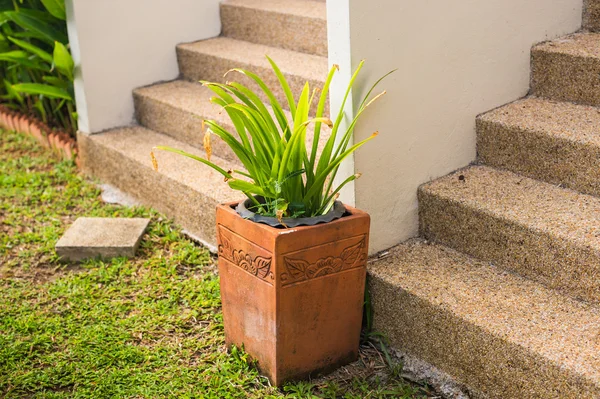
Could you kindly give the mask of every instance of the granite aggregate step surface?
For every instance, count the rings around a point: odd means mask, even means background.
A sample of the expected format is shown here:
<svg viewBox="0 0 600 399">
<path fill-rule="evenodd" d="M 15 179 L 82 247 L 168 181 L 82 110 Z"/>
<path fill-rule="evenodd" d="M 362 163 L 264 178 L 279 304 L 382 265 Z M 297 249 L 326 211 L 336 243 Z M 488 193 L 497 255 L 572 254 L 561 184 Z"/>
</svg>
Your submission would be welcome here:
<svg viewBox="0 0 600 399">
<path fill-rule="evenodd" d="M 326 8 L 324 2 L 309 1 L 269 0 L 225 0 L 221 4 L 222 35 L 231 38 L 326 57 L 327 53 L 327 31 Z"/>
<path fill-rule="evenodd" d="M 600 106 L 600 34 L 583 32 L 542 43 L 533 47 L 532 52 L 532 70 L 531 89 L 533 94 L 537 96 L 562 101 L 568 101 L 581 104 Z"/>
<path fill-rule="evenodd" d="M 78 134 L 78 141 L 82 156 L 81 160 L 84 172 L 114 186 L 145 204 L 151 206 L 175 219 L 182 226 L 196 236 L 211 245 L 216 245 L 215 226 L 215 209 L 218 204 L 242 200 L 243 196 L 229 188 L 222 175 L 205 165 L 180 155 L 157 150 L 158 172 L 154 170 L 150 154 L 154 146 L 163 145 L 174 147 L 202 157 L 206 156 L 203 151 L 170 137 L 139 126 L 130 126 L 92 135 Z M 210 159 L 227 171 L 235 169 L 236 165 L 217 157 Z"/>
<path fill-rule="evenodd" d="M 472 166 L 421 186 L 418 193 L 419 202 L 420 230 L 423 237 L 528 277 L 577 298 L 600 303 L 600 198 L 583 194 L 509 172 L 484 166 Z"/>
<path fill-rule="evenodd" d="M 568 298 L 538 283 L 507 272 L 486 262 L 478 261 L 454 250 L 420 240 L 413 240 L 392 249 L 386 258 L 372 260 L 369 265 L 369 284 L 375 317 L 375 330 L 384 333 L 395 347 L 435 365 L 472 389 L 475 397 L 506 399 L 531 399 L 546 398 L 575 399 L 600 397 L 600 312 L 598 307 Z"/>
<path fill-rule="evenodd" d="M 477 120 L 477 145 L 478 161 L 487 165 L 505 169 L 547 182 L 590 194 L 600 196 L 600 108 L 585 106 L 530 97 L 504 106 L 479 116 Z"/>
<path fill-rule="evenodd" d="M 268 87 L 274 88 L 274 95 L 283 107 L 289 109 L 283 90 L 279 89 L 279 82 L 268 61 L 266 55 L 270 56 L 277 64 L 287 79 L 293 93 L 300 93 L 307 81 L 312 88 L 322 88 L 328 73 L 328 62 L 326 57 L 317 56 L 223 37 L 212 39 L 177 45 L 177 52 L 180 69 L 183 77 L 188 80 L 195 81 L 202 80 L 220 82 L 234 81 L 247 85 L 254 90 L 258 90 L 258 86 L 247 77 L 237 72 L 231 72 L 225 76 L 226 72 L 234 68 L 239 68 L 248 70 L 259 75 Z M 315 114 L 316 105 L 312 110 Z"/>
</svg>

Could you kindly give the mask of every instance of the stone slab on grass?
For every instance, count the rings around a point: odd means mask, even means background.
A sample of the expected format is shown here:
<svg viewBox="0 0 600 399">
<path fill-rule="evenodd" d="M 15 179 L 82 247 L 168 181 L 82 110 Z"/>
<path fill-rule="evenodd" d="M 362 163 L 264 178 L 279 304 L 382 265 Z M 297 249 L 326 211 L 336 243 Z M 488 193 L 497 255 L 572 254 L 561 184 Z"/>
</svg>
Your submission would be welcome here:
<svg viewBox="0 0 600 399">
<path fill-rule="evenodd" d="M 79 217 L 58 241 L 55 247 L 57 253 L 63 260 L 72 261 L 80 261 L 91 258 L 100 257 L 106 259 L 117 257 L 133 257 L 150 220 L 145 218 L 101 218 Z"/>
</svg>

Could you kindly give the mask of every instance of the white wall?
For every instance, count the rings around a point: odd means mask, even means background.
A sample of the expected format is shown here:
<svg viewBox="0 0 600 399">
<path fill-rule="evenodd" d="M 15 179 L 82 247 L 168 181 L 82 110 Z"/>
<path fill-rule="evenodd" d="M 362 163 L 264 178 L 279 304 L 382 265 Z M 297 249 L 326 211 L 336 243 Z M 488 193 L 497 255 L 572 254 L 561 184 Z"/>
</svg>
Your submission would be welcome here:
<svg viewBox="0 0 600 399">
<path fill-rule="evenodd" d="M 376 2 L 361 0 L 328 0 L 330 12 L 337 7 L 349 7 L 350 59 L 354 68 L 362 58 L 367 60 L 360 86 L 364 91 L 366 81 L 370 81 L 395 68 L 400 69 L 382 85 L 389 93 L 365 117 L 355 133 L 355 140 L 363 139 L 378 129 L 381 134 L 357 153 L 354 159 L 355 170 L 364 174 L 355 184 L 356 206 L 372 215 L 371 252 L 382 250 L 418 234 L 417 200 L 416 195 L 418 186 L 468 164 L 475 159 L 475 116 L 525 95 L 529 85 L 530 48 L 534 43 L 575 31 L 581 26 L 582 0 L 436 0 L 380 0 Z M 349 55 L 332 53 L 331 62 L 345 61 Z M 362 92 L 355 89 L 355 100 Z M 335 32 L 329 32 L 332 38 L 338 37 Z"/>
<path fill-rule="evenodd" d="M 328 53 L 329 65 L 337 64 L 339 69 L 331 83 L 330 90 L 330 108 L 334 119 L 340 110 L 344 95 L 353 73 L 351 54 L 349 0 L 329 0 L 326 5 L 327 9 L 328 35 Z M 354 174 L 354 159 L 352 155 L 341 164 L 335 186 L 341 183 L 348 177 Z M 353 181 L 344 187 L 340 193 L 340 200 L 351 206 L 355 206 L 355 187 Z M 345 116 L 340 132 L 344 132 L 353 119 L 354 113 L 352 101 L 347 101 L 343 111 Z M 337 137 L 341 138 L 342 134 Z"/>
<path fill-rule="evenodd" d="M 116 126 L 130 124 L 133 120 L 133 111 L 132 89 L 158 81 L 174 79 L 179 73 L 176 59 L 175 44 L 216 36 L 220 33 L 219 0 L 67 0 L 69 36 L 76 65 L 76 78 L 75 87 L 80 131 L 87 133 L 97 132 Z"/>
</svg>

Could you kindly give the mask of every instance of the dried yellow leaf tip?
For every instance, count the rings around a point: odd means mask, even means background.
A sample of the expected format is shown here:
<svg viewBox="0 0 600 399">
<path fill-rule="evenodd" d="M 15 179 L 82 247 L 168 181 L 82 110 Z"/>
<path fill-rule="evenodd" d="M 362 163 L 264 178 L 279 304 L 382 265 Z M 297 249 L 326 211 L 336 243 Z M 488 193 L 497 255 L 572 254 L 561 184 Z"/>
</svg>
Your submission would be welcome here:
<svg viewBox="0 0 600 399">
<path fill-rule="evenodd" d="M 289 228 L 288 227 L 283 221 L 284 210 L 277 210 L 276 213 L 276 217 L 279 223 L 281 223 L 285 228 Z"/>
<path fill-rule="evenodd" d="M 328 119 L 324 122 L 329 128 L 333 128 L 333 122 L 329 119 Z"/>
<path fill-rule="evenodd" d="M 154 170 L 158 172 L 158 164 L 157 160 L 153 151 L 151 151 L 150 154 L 152 162 L 152 163 Z"/>
<path fill-rule="evenodd" d="M 384 91 L 380 93 L 368 102 L 365 106 L 365 108 L 370 106 L 370 105 L 381 97 L 388 93 L 386 92 L 388 91 Z"/>
<path fill-rule="evenodd" d="M 354 175 L 355 179 L 356 179 L 360 178 L 362 175 L 362 173 L 357 173 Z"/>
<path fill-rule="evenodd" d="M 241 72 L 243 71 L 238 68 L 235 68 L 228 70 L 223 76 L 224 79 L 230 72 Z"/>
<path fill-rule="evenodd" d="M 372 133 L 371 137 L 375 137 L 379 135 L 379 132 L 377 131 L 373 133 Z"/>
<path fill-rule="evenodd" d="M 340 69 L 340 68 L 338 64 L 333 64 L 333 68 L 335 68 L 339 73 Z"/>
<path fill-rule="evenodd" d="M 204 135 L 203 142 L 204 148 L 206 153 L 207 159 L 208 160 L 210 161 L 212 155 L 211 136 L 211 130 L 207 129 Z"/>
</svg>

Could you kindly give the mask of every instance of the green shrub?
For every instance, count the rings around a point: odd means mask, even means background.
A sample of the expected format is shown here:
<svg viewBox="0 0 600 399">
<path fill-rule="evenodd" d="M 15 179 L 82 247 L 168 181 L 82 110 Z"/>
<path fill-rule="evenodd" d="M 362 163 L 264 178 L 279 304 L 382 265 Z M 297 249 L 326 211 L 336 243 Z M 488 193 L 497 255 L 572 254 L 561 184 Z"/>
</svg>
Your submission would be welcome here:
<svg viewBox="0 0 600 399">
<path fill-rule="evenodd" d="M 77 130 L 74 100 L 73 81 L 74 64 L 68 46 L 68 41 L 64 0 L 0 0 L 0 75 L 2 79 L 0 83 L 0 99 L 3 105 L 28 115 L 35 116 L 51 126 L 63 129 L 72 134 Z"/>
<path fill-rule="evenodd" d="M 237 69 L 232 70 L 248 77 L 256 83 L 272 108 L 273 116 L 257 93 L 239 83 L 231 82 L 226 84 L 201 82 L 217 95 L 210 100 L 221 106 L 230 118 L 236 130 L 236 134 L 229 132 L 215 121 L 210 120 L 204 121 L 208 129 L 205 137 L 206 159 L 173 148 L 161 146 L 155 148 L 181 154 L 208 165 L 223 175 L 231 188 L 241 191 L 254 202 L 254 211 L 266 216 L 287 217 L 310 217 L 326 214 L 331 208 L 345 185 L 358 178 L 359 174 L 348 177 L 335 188 L 334 183 L 341 162 L 368 141 L 375 137 L 377 133 L 355 144 L 350 144 L 357 121 L 369 105 L 386 92 L 369 99 L 375 87 L 387 74 L 375 83 L 359 105 L 354 118 L 347 128 L 343 130 L 344 113 L 340 111 L 335 122 L 324 116 L 331 81 L 338 67 L 332 67 L 322 89 L 311 91 L 307 82 L 296 101 L 288 83 L 275 62 L 267 57 L 287 99 L 291 117 L 290 121 L 272 91 L 259 76 L 247 70 Z M 242 171 L 227 171 L 210 161 L 210 134 L 216 134 L 232 149 L 246 170 Z M 363 66 L 362 61 L 350 80 L 340 110 L 344 109 L 358 74 Z M 324 124 L 331 128 L 331 134 L 319 155 L 318 146 Z M 312 145 L 307 148 L 307 131 L 310 126 L 314 126 Z M 309 116 L 311 105 L 318 99 L 315 117 Z M 156 169 L 156 160 L 152 154 Z"/>
</svg>

